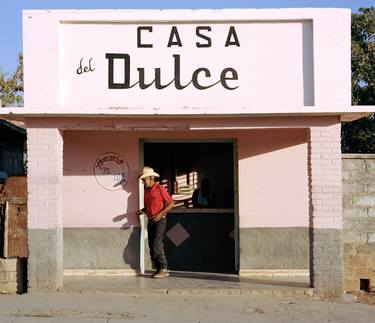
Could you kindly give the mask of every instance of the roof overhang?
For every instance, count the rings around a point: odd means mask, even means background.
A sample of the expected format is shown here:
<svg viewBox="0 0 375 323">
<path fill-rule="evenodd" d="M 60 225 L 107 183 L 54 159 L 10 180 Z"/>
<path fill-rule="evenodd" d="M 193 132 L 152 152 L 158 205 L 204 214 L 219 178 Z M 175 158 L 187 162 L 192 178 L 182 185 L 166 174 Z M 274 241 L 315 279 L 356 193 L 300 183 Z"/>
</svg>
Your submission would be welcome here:
<svg viewBox="0 0 375 323">
<path fill-rule="evenodd" d="M 224 118 L 231 117 L 285 117 L 311 117 L 334 116 L 339 116 L 342 122 L 348 122 L 357 120 L 368 116 L 375 113 L 375 106 L 352 106 L 348 108 L 314 107 L 282 108 L 246 107 L 231 109 L 232 108 L 221 109 L 209 107 L 205 108 L 199 107 L 183 107 L 171 109 L 157 108 L 129 107 L 119 107 L 96 109 L 68 108 L 27 108 L 23 107 L 13 108 L 0 108 L 0 118 L 7 120 L 27 121 L 27 119 L 40 118 L 140 118 L 154 118 L 158 117 L 179 118 L 185 118 L 189 117 L 193 118 L 206 117 Z"/>
</svg>

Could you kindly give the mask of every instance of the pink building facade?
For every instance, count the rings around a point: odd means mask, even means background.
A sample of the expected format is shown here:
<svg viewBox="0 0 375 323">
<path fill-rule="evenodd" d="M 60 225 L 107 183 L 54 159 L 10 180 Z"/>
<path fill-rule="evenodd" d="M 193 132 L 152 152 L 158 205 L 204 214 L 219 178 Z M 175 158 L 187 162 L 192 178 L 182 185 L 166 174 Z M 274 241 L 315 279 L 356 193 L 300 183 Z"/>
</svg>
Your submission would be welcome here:
<svg viewBox="0 0 375 323">
<path fill-rule="evenodd" d="M 143 165 L 153 166 L 178 205 L 169 216 L 166 241 L 167 253 L 172 269 L 181 270 L 226 272 L 242 275 L 278 273 L 309 275 L 317 296 L 340 296 L 343 292 L 343 272 L 340 122 L 359 118 L 372 111 L 369 107 L 360 109 L 351 106 L 350 41 L 350 9 L 308 9 L 226 10 L 130 10 L 24 11 L 24 53 L 25 107 L 18 109 L 3 109 L 2 117 L 26 120 L 28 139 L 28 218 L 29 240 L 28 278 L 30 291 L 54 290 L 62 286 L 64 274 L 107 273 L 127 274 L 141 272 L 151 267 L 147 260 L 147 237 L 142 221 L 134 213 L 142 204 L 142 188 L 136 178 Z M 216 206 L 204 209 L 191 206 L 191 194 L 203 178 L 209 178 L 216 195 Z"/>
</svg>

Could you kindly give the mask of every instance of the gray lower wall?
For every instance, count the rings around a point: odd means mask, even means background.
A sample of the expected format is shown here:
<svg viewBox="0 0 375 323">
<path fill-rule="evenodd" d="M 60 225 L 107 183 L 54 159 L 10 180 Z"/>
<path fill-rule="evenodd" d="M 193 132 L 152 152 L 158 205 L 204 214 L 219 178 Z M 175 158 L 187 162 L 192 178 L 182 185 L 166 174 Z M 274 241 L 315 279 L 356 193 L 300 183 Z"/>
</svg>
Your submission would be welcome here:
<svg viewBox="0 0 375 323">
<path fill-rule="evenodd" d="M 301 227 L 293 228 L 240 228 L 240 270 L 253 269 L 309 269 L 309 228 Z"/>
<path fill-rule="evenodd" d="M 343 256 L 342 231 L 333 229 L 312 229 L 301 227 L 295 228 L 240 228 L 240 270 L 253 269 L 265 270 L 280 269 L 291 269 L 310 270 L 310 276 L 311 286 L 314 287 L 316 296 L 323 298 L 334 298 L 343 293 Z"/>
<path fill-rule="evenodd" d="M 311 251 L 310 255 L 311 259 L 311 273 L 310 277 L 311 285 L 314 289 L 316 296 L 323 298 L 335 298 L 343 293 L 343 277 L 344 273 L 343 258 L 342 230 L 330 229 L 313 229 L 311 232 Z"/>
<path fill-rule="evenodd" d="M 64 269 L 128 269 L 139 270 L 140 251 L 139 247 L 140 235 L 140 228 L 131 228 L 124 230 L 117 228 L 64 228 L 63 234 L 64 240 Z"/>
<path fill-rule="evenodd" d="M 64 269 L 139 269 L 139 250 L 140 228 L 134 228 L 125 231 L 115 228 L 64 228 L 63 234 L 64 240 Z M 298 227 L 300 228 L 240 228 L 240 269 L 309 269 L 309 228 Z M 152 269 L 146 239 L 145 248 L 145 263 L 146 269 Z"/>
<path fill-rule="evenodd" d="M 58 228 L 56 229 L 28 229 L 28 236 L 29 251 L 28 264 L 28 292 L 54 291 L 63 286 L 63 235 L 62 228 Z"/>
</svg>

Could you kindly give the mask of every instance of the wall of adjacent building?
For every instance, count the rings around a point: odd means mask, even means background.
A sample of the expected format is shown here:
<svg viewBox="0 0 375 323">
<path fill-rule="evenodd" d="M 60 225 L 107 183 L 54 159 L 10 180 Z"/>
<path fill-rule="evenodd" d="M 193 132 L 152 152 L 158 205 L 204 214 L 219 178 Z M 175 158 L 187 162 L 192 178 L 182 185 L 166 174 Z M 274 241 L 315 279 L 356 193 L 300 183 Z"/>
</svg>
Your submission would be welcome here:
<svg viewBox="0 0 375 323">
<path fill-rule="evenodd" d="M 344 274 L 345 290 L 350 291 L 358 291 L 360 288 L 360 279 L 370 279 L 370 288 L 375 288 L 375 187 L 375 154 L 343 154 L 342 160 L 343 174 L 343 215 L 344 225 L 343 232 L 344 254 Z"/>
</svg>

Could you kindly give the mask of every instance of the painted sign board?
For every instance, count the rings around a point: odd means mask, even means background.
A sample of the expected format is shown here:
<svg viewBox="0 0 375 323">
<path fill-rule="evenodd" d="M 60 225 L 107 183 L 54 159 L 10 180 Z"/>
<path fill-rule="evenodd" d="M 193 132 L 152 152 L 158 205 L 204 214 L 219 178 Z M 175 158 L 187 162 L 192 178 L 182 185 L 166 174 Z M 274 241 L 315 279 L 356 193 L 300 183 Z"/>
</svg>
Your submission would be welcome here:
<svg viewBox="0 0 375 323">
<path fill-rule="evenodd" d="M 298 111 L 298 108 L 347 108 L 351 106 L 350 93 L 350 9 L 224 9 L 220 10 L 84 10 L 24 11 L 25 108 L 70 111 L 78 111 L 88 109 L 121 109 L 125 115 L 127 110 L 140 112 L 152 109 L 173 114 L 182 114 L 185 108 L 206 112 L 232 109 L 234 114 L 249 112 L 252 108 L 263 109 L 267 112 L 281 110 Z"/>
<path fill-rule="evenodd" d="M 188 106 L 209 106 L 213 101 L 216 106 L 245 105 L 251 102 L 267 106 L 272 105 L 305 105 L 310 106 L 314 104 L 313 91 L 312 23 L 308 21 L 300 22 L 260 23 L 220 23 L 184 24 L 180 23 L 160 24 L 115 24 L 111 23 L 99 24 L 63 24 L 61 30 L 61 76 L 62 88 L 61 103 L 63 107 L 85 106 L 89 100 L 91 106 L 96 107 L 157 106 L 172 107 L 181 102 Z"/>
</svg>

